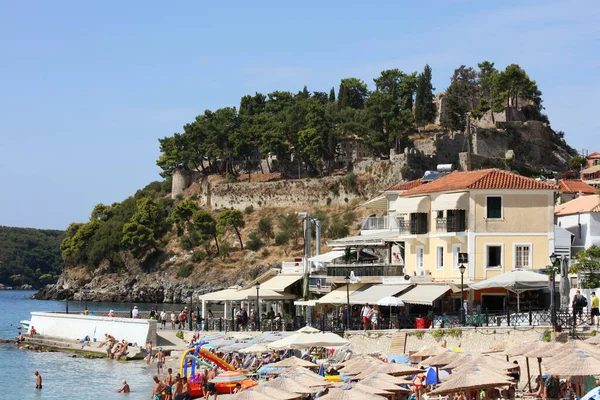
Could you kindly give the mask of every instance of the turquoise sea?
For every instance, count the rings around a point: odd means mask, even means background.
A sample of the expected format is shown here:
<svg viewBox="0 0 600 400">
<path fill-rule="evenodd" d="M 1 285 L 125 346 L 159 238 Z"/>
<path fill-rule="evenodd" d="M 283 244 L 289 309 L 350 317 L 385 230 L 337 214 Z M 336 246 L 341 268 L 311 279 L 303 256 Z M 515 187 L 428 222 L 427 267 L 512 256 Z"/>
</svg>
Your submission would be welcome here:
<svg viewBox="0 0 600 400">
<path fill-rule="evenodd" d="M 152 391 L 152 377 L 155 371 L 151 363 L 149 367 L 142 361 L 117 362 L 101 359 L 85 359 L 79 356 L 72 358 L 72 354 L 57 352 L 47 353 L 19 350 L 16 345 L 0 344 L 0 386 L 5 395 L 12 399 L 129 399 L 149 399 Z M 0 291 L 0 339 L 14 339 L 18 332 L 19 321 L 29 319 L 29 311 L 65 311 L 65 302 L 32 300 L 29 297 L 36 292 L 30 291 Z M 129 304 L 101 303 L 88 302 L 88 310 L 129 310 Z M 133 391 L 129 394 L 121 394 L 115 392 L 120 386 L 123 379 L 127 380 Z M 35 378 L 33 374 L 37 369 L 43 377 L 43 390 L 35 390 Z M 84 308 L 83 303 L 69 301 L 69 312 L 81 312 Z M 141 304 L 141 310 L 146 308 Z"/>
</svg>

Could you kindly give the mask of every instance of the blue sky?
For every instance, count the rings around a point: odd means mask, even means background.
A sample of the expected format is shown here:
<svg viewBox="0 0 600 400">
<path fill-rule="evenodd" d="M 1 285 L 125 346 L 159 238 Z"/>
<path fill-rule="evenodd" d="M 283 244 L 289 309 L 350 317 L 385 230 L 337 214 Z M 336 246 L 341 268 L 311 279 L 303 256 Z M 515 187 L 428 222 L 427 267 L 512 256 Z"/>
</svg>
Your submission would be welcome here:
<svg viewBox="0 0 600 400">
<path fill-rule="evenodd" d="M 298 91 L 306 84 L 310 90 L 327 91 L 344 77 L 356 76 L 370 83 L 383 69 L 398 68 L 406 72 L 420 71 L 426 62 L 433 68 L 434 85 L 439 92 L 446 88 L 453 70 L 461 64 L 473 66 L 483 60 L 495 61 L 498 68 L 517 62 L 538 82 L 554 130 L 564 130 L 568 141 L 574 148 L 600 152 L 600 123 L 598 117 L 600 86 L 600 3 L 596 1 L 477 1 L 457 0 L 410 2 L 388 1 L 295 1 L 182 1 L 166 3 L 134 1 L 35 1 L 19 2 L 0 0 L 0 175 L 3 181 L 0 192 L 0 225 L 65 229 L 71 221 L 86 221 L 95 204 L 120 201 L 159 177 L 155 161 L 159 154 L 157 139 L 177 132 L 203 110 L 238 104 L 240 96 L 258 91 L 264 94 L 276 89 Z"/>
</svg>

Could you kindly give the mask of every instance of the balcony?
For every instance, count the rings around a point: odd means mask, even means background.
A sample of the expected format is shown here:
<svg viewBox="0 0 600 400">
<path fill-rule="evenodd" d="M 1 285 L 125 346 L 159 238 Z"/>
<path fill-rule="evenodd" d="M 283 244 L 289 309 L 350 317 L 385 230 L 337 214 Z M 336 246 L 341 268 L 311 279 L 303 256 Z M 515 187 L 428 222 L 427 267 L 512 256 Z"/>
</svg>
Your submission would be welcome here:
<svg viewBox="0 0 600 400">
<path fill-rule="evenodd" d="M 445 233 L 466 232 L 468 226 L 466 217 L 462 218 L 456 217 L 451 217 L 447 218 L 436 218 L 436 233 Z"/>
<path fill-rule="evenodd" d="M 402 220 L 398 220 L 397 224 L 399 235 L 414 235 L 427 234 L 429 230 L 427 225 L 427 221 L 419 220 L 414 221 Z"/>
<path fill-rule="evenodd" d="M 327 277 L 340 277 L 342 278 L 348 275 L 353 271 L 356 277 L 373 277 L 396 276 L 403 276 L 403 265 L 393 265 L 378 263 L 357 263 L 355 264 L 332 264 L 327 267 Z"/>
<path fill-rule="evenodd" d="M 394 219 L 387 216 L 381 216 L 379 217 L 368 217 L 364 219 L 362 224 L 361 231 L 382 230 L 390 230 L 390 218 L 393 226 Z"/>
</svg>

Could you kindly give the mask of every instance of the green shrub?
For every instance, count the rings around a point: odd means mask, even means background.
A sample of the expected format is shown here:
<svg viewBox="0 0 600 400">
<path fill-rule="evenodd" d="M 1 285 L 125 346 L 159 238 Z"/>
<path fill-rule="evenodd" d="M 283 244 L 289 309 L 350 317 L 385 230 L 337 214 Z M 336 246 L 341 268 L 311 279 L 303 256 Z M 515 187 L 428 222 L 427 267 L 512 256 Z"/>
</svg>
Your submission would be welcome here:
<svg viewBox="0 0 600 400">
<path fill-rule="evenodd" d="M 456 337 L 455 338 L 462 336 L 462 330 L 458 328 L 450 328 L 446 330 L 446 334 L 452 337 Z"/>
<path fill-rule="evenodd" d="M 186 278 L 190 276 L 194 270 L 194 266 L 191 264 L 184 264 L 179 267 L 177 274 L 178 279 L 179 278 Z"/>
<path fill-rule="evenodd" d="M 332 200 L 329 196 L 326 201 L 327 206 L 330 206 L 332 204 Z"/>
<path fill-rule="evenodd" d="M 227 242 L 224 241 L 220 243 L 219 248 L 219 255 L 223 260 L 227 259 L 230 253 L 232 248 L 230 244 Z"/>
<path fill-rule="evenodd" d="M 545 330 L 542 334 L 540 340 L 543 342 L 550 342 L 551 340 L 551 331 L 549 330 Z"/>
<path fill-rule="evenodd" d="M 257 228 L 257 230 L 260 235 L 268 240 L 272 239 L 274 236 L 273 221 L 272 217 L 263 217 L 259 220 Z"/>
<path fill-rule="evenodd" d="M 443 329 L 436 329 L 432 331 L 431 334 L 432 337 L 437 340 L 441 339 L 445 334 L 445 333 Z"/>
<path fill-rule="evenodd" d="M 416 332 L 412 332 L 411 335 L 417 337 L 415 338 L 422 339 L 423 337 L 425 332 L 423 331 L 414 331 Z"/>
<path fill-rule="evenodd" d="M 248 240 L 246 244 L 246 246 L 249 250 L 256 251 L 260 249 L 263 245 L 263 243 L 259 236 L 255 233 L 257 232 L 251 231 L 248 236 Z"/>
<path fill-rule="evenodd" d="M 248 205 L 250 206 L 245 207 L 244 212 L 244 214 L 248 215 L 253 213 L 254 212 L 254 208 L 253 205 Z"/>
<path fill-rule="evenodd" d="M 192 259 L 195 262 L 199 262 L 203 260 L 207 257 L 207 255 L 204 251 L 200 250 L 197 250 L 193 252 Z"/>
<path fill-rule="evenodd" d="M 290 236 L 289 232 L 287 232 L 283 231 L 285 232 L 281 232 L 275 236 L 275 244 L 278 246 L 282 246 L 288 244 L 290 240 Z"/>
<path fill-rule="evenodd" d="M 270 250 L 269 252 L 268 248 L 264 248 L 262 252 L 261 253 L 261 257 L 266 258 L 270 255 Z"/>
<path fill-rule="evenodd" d="M 187 251 L 191 250 L 194 246 L 194 243 L 192 239 L 189 235 L 185 235 L 181 237 L 180 242 L 181 246 L 183 250 Z"/>
<path fill-rule="evenodd" d="M 597 331 L 596 330 L 592 330 L 590 333 L 591 336 L 593 337 L 597 335 Z"/>
<path fill-rule="evenodd" d="M 184 340 L 184 334 L 182 330 L 178 330 L 176 333 L 176 337 L 182 340 Z"/>
</svg>

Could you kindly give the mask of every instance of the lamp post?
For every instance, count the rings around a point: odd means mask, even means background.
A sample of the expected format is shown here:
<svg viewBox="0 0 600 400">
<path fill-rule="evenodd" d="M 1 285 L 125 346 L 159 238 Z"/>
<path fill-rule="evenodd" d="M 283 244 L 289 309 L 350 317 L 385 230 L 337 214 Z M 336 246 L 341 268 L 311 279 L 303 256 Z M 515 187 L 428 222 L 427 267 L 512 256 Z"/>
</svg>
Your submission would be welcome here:
<svg viewBox="0 0 600 400">
<path fill-rule="evenodd" d="M 260 331 L 261 327 L 260 322 L 260 309 L 259 296 L 260 284 L 258 281 L 255 286 L 256 290 L 256 315 L 257 331 Z"/>
<path fill-rule="evenodd" d="M 69 314 L 69 302 L 68 304 L 69 298 L 69 286 L 68 284 L 64 284 L 63 287 L 65 289 L 66 293 L 66 298 L 65 296 L 66 304 L 66 314 Z"/>
<path fill-rule="evenodd" d="M 346 283 L 347 295 L 347 300 L 346 319 L 346 330 L 350 330 L 350 308 L 349 293 L 349 289 L 350 279 L 349 275 L 346 275 L 344 279 Z"/>
<path fill-rule="evenodd" d="M 556 254 L 552 253 L 550 256 L 551 266 L 551 278 L 552 282 L 550 287 L 551 293 L 551 300 L 550 304 L 551 312 L 551 323 L 554 331 L 556 328 L 556 313 L 555 290 L 555 283 L 556 267 L 556 263 L 558 258 Z"/>
<path fill-rule="evenodd" d="M 193 304 L 193 290 L 190 296 L 190 297 L 190 298 L 189 317 L 189 330 L 192 331 L 193 331 L 193 320 L 192 316 Z"/>
<path fill-rule="evenodd" d="M 460 305 L 461 315 L 460 321 L 461 319 L 461 325 L 465 326 L 465 320 L 464 299 L 464 275 L 466 268 L 462 263 L 459 267 L 459 269 L 461 276 L 461 301 Z"/>
</svg>

